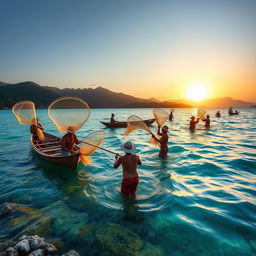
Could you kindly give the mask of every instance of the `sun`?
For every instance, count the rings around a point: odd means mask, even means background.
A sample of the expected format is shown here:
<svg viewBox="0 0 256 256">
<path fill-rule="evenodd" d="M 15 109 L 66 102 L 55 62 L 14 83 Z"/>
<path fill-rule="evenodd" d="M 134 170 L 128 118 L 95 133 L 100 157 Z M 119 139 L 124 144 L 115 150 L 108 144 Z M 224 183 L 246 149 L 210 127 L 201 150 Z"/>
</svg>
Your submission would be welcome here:
<svg viewBox="0 0 256 256">
<path fill-rule="evenodd" d="M 194 101 L 200 101 L 206 99 L 206 98 L 208 95 L 208 93 L 207 86 L 203 84 L 199 83 L 195 83 L 195 84 L 190 85 L 187 91 L 187 98 Z"/>
</svg>

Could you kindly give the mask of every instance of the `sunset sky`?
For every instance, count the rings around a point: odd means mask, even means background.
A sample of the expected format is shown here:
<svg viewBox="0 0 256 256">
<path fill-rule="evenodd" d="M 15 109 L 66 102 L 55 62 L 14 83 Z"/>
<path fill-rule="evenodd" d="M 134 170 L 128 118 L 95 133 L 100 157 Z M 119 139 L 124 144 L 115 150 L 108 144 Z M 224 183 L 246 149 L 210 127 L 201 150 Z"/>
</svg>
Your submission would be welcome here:
<svg viewBox="0 0 256 256">
<path fill-rule="evenodd" d="M 205 97 L 212 98 L 230 96 L 234 98 L 256 102 L 256 0 L 218 0 L 214 1 L 200 0 L 101 0 L 90 1 L 42 0 L 28 0 L 24 1 L 16 0 L 0 0 L 0 7 L 0 47 L 0 81 L 12 83 L 24 81 L 33 81 L 42 85 L 46 85 L 62 87 L 78 87 L 101 86 L 117 92 L 122 92 L 143 98 L 156 97 L 163 99 L 175 99 L 188 98 L 192 86 L 205 90 Z"/>
</svg>

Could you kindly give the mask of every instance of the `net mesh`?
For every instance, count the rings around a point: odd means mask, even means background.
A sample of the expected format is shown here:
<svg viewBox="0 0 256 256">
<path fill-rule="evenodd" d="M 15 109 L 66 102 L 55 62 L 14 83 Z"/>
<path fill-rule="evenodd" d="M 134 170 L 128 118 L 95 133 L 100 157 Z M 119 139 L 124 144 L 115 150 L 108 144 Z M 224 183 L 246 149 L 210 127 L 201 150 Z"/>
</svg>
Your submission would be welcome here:
<svg viewBox="0 0 256 256">
<path fill-rule="evenodd" d="M 154 109 L 153 112 L 153 114 L 155 118 L 158 125 L 158 126 L 162 126 L 166 121 L 169 117 L 169 114 L 165 111 L 161 109 Z"/>
<path fill-rule="evenodd" d="M 133 115 L 131 116 L 129 116 L 127 120 L 127 128 L 124 133 L 124 135 L 128 135 L 129 134 L 133 131 L 137 129 L 142 129 L 147 131 L 152 134 L 152 133 L 148 126 L 140 117 Z"/>
<path fill-rule="evenodd" d="M 35 106 L 33 102 L 29 101 L 22 101 L 17 103 L 12 107 L 12 111 L 15 116 L 20 124 L 23 125 L 29 125 L 33 124 L 34 121 L 35 123 L 36 117 Z"/>
<path fill-rule="evenodd" d="M 79 98 L 75 97 L 63 97 L 57 99 L 50 104 L 48 108 L 48 114 L 53 123 L 55 124 L 58 130 L 58 131 L 62 133 L 67 132 L 67 131 L 71 127 L 74 132 L 78 130 L 82 127 L 89 117 L 90 113 L 90 110 L 88 104 L 83 100 Z"/>
<path fill-rule="evenodd" d="M 101 144 L 104 140 L 106 136 L 105 132 L 103 131 L 98 131 L 91 133 L 84 138 L 81 144 L 80 149 L 80 153 L 84 156 L 88 156 L 93 154 Z"/>
<path fill-rule="evenodd" d="M 204 116 L 206 112 L 205 109 L 201 108 L 198 108 L 197 114 L 198 118 L 202 120 L 203 118 L 204 120 Z"/>
<path fill-rule="evenodd" d="M 80 161 L 84 164 L 83 165 L 87 166 L 91 164 L 92 162 L 90 157 L 88 156 L 80 155 L 79 158 L 79 163 Z"/>
</svg>

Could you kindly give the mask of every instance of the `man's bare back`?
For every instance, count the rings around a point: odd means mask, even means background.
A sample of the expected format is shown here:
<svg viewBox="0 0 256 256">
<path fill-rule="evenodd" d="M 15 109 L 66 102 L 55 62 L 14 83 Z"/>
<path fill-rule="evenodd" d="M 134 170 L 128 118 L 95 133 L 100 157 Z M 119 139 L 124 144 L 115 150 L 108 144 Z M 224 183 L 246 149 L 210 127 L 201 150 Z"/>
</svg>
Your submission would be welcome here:
<svg viewBox="0 0 256 256">
<path fill-rule="evenodd" d="M 118 168 L 122 163 L 123 173 L 123 179 L 129 178 L 136 177 L 138 176 L 137 169 L 137 165 L 141 165 L 141 162 L 140 157 L 134 154 L 128 154 L 127 152 L 127 154 L 123 156 L 119 156 L 116 160 L 114 164 L 114 168 Z"/>
</svg>

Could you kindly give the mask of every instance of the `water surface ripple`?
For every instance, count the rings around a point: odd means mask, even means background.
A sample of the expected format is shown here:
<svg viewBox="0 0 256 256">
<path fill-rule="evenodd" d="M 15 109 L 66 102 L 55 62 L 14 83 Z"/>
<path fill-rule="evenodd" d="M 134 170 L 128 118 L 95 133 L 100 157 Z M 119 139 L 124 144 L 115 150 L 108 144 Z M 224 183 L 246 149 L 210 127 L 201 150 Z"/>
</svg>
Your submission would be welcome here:
<svg viewBox="0 0 256 256">
<path fill-rule="evenodd" d="M 0 111 L 1 122 L 0 129 L 1 148 L 0 153 L 0 190 L 0 206 L 7 202 L 17 203 L 37 209 L 44 209 L 54 202 L 62 201 L 75 211 L 88 213 L 88 225 L 103 225 L 107 223 L 118 223 L 130 229 L 141 237 L 145 243 L 150 243 L 163 249 L 166 255 L 256 255 L 256 249 L 256 139 L 256 109 L 241 109 L 240 115 L 229 117 L 226 110 L 222 110 L 223 114 L 219 119 L 214 117 L 215 110 L 207 110 L 212 118 L 211 129 L 206 130 L 201 122 L 195 132 L 189 132 L 188 125 L 190 116 L 196 113 L 196 109 L 176 109 L 174 121 L 166 123 L 170 129 L 169 152 L 167 159 L 162 160 L 158 158 L 158 148 L 149 143 L 150 136 L 145 131 L 137 130 L 126 137 L 123 135 L 124 129 L 107 129 L 100 125 L 99 120 L 107 120 L 114 111 L 118 120 L 126 120 L 129 115 L 135 114 L 144 118 L 152 118 L 152 109 L 98 109 L 91 111 L 91 116 L 82 129 L 77 132 L 78 137 L 82 138 L 92 131 L 103 129 L 108 135 L 101 146 L 121 154 L 120 143 L 129 139 L 135 143 L 143 164 L 139 169 L 140 180 L 136 202 L 132 205 L 134 212 L 133 218 L 126 218 L 126 205 L 120 194 L 121 170 L 113 168 L 114 156 L 104 151 L 97 151 L 92 157 L 92 165 L 88 166 L 79 165 L 76 171 L 50 164 L 38 159 L 30 147 L 28 127 L 19 125 L 10 111 Z M 59 236 L 66 244 L 66 248 L 75 248 L 82 253 L 90 255 L 100 255 L 93 243 L 89 245 L 78 239 L 74 242 L 63 236 Z M 25 224 L 18 227 L 6 226 L 4 218 L 1 218 L 0 242 L 4 242 L 24 232 L 29 224 Z M 46 110 L 39 110 L 38 115 L 47 132 L 59 135 L 54 126 L 48 118 Z M 151 128 L 155 133 L 157 128 L 155 123 Z"/>
</svg>

